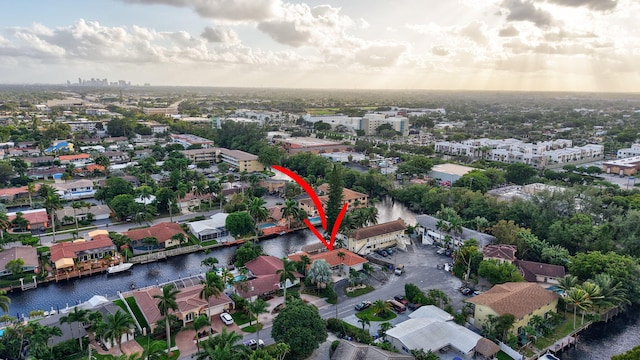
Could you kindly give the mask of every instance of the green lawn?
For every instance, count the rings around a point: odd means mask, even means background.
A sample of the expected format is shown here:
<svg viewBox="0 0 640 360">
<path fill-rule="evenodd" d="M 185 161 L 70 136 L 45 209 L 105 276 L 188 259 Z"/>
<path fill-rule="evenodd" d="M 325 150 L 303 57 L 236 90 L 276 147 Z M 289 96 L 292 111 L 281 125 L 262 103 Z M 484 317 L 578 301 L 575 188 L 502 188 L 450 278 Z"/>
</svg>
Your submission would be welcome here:
<svg viewBox="0 0 640 360">
<path fill-rule="evenodd" d="M 565 320 L 561 324 L 557 326 L 549 336 L 540 337 L 534 344 L 535 347 L 542 350 L 568 335 L 574 331 L 573 324 L 573 314 L 565 313 Z M 580 317 L 578 316 L 576 323 L 576 328 L 580 327 Z"/>
<path fill-rule="evenodd" d="M 355 291 L 350 292 L 346 292 L 346 289 L 345 291 L 345 295 L 348 297 L 355 297 L 363 295 L 371 292 L 374 290 L 376 290 L 371 286 L 367 285 L 367 287 L 355 290 Z"/>
<path fill-rule="evenodd" d="M 386 315 L 385 317 L 381 317 L 374 314 L 374 310 L 372 306 L 355 314 L 357 318 L 361 319 L 365 316 L 368 316 L 369 320 L 372 321 L 387 321 L 393 319 L 397 316 L 392 310 L 387 310 Z"/>
<path fill-rule="evenodd" d="M 204 247 L 206 246 L 218 244 L 219 243 L 215 240 L 207 240 L 209 241 L 204 241 L 199 244 Z"/>
<path fill-rule="evenodd" d="M 249 322 L 249 316 L 243 312 L 236 312 L 230 315 L 233 317 L 235 323 L 239 326 L 245 324 Z M 252 321 L 253 321 L 257 318 L 253 317 Z"/>
<path fill-rule="evenodd" d="M 132 311 L 141 327 L 145 328 L 150 329 L 148 324 L 141 311 L 136 302 L 134 297 L 132 296 L 125 298 L 125 299 Z"/>
<path fill-rule="evenodd" d="M 496 356 L 498 360 L 514 360 L 510 356 L 502 351 L 501 351 L 497 353 Z"/>
<path fill-rule="evenodd" d="M 252 325 L 248 326 L 241 328 L 242 331 L 249 333 L 255 333 L 256 331 L 256 325 Z"/>
</svg>

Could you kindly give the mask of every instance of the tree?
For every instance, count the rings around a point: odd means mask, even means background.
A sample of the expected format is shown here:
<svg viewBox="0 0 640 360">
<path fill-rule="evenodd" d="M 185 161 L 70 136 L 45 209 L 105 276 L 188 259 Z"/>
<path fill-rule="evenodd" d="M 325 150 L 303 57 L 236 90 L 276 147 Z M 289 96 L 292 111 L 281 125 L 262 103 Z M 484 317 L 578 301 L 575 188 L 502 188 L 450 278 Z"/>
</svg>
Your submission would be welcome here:
<svg viewBox="0 0 640 360">
<path fill-rule="evenodd" d="M 523 229 L 511 220 L 499 220 L 491 229 L 491 234 L 496 237 L 496 243 L 501 244 L 508 244 L 515 245 L 517 242 L 517 236 Z"/>
<path fill-rule="evenodd" d="M 296 201 L 292 199 L 286 199 L 285 202 L 284 207 L 281 208 L 282 216 L 286 218 L 287 220 L 287 227 L 291 229 L 291 218 L 295 218 L 299 213 L 301 210 L 298 206 Z"/>
<path fill-rule="evenodd" d="M 237 249 L 234 256 L 235 260 L 235 266 L 239 267 L 256 258 L 263 254 L 262 247 L 253 243 L 249 242 L 245 242 L 244 244 Z"/>
<path fill-rule="evenodd" d="M 365 315 L 358 319 L 359 324 L 360 322 L 362 326 L 362 330 L 365 331 L 365 326 L 370 326 L 370 318 L 367 316 Z"/>
<path fill-rule="evenodd" d="M 256 321 L 257 339 L 260 339 L 259 332 L 260 323 L 259 318 L 260 314 L 266 313 L 269 305 L 265 300 L 259 298 L 254 301 L 250 302 L 248 306 L 249 310 L 250 326 L 251 322 L 252 316 L 256 315 Z"/>
<path fill-rule="evenodd" d="M 265 207 L 266 201 L 261 198 L 254 197 L 249 200 L 247 207 L 247 211 L 253 220 L 256 230 L 259 223 L 269 218 L 269 210 Z"/>
<path fill-rule="evenodd" d="M 8 216 L 4 212 L 0 212 L 0 239 L 4 241 L 4 232 L 9 229 L 12 225 L 12 223 L 8 220 Z M 23 220 L 25 220 L 26 221 L 27 220 L 23 218 Z M 17 219 L 17 214 L 16 217 Z"/>
<path fill-rule="evenodd" d="M 108 203 L 114 198 L 118 195 L 125 194 L 133 194 L 134 192 L 132 184 L 128 181 L 120 177 L 109 177 L 106 181 L 104 186 L 97 190 L 95 195 L 95 199 L 104 201 Z"/>
<path fill-rule="evenodd" d="M 589 300 L 588 295 L 586 291 L 579 287 L 574 287 L 567 291 L 564 299 L 567 303 L 573 307 L 573 311 L 574 317 L 573 326 L 574 330 L 576 326 L 576 313 L 578 308 L 584 311 L 585 310 L 592 305 L 591 301 Z"/>
<path fill-rule="evenodd" d="M 433 165 L 433 161 L 425 156 L 417 155 L 411 157 L 410 160 L 401 163 L 397 166 L 397 170 L 396 172 L 405 176 L 411 177 L 414 175 L 421 175 L 426 174 L 430 172 Z"/>
<path fill-rule="evenodd" d="M 276 273 L 280 276 L 279 280 L 284 291 L 284 302 L 287 303 L 287 298 L 286 294 L 287 290 L 287 280 L 291 281 L 291 283 L 295 282 L 296 278 L 295 263 L 285 258 L 282 259 L 283 264 L 283 268 L 276 271 Z"/>
<path fill-rule="evenodd" d="M 532 167 L 526 164 L 520 163 L 509 164 L 506 168 L 506 172 L 505 177 L 507 181 L 519 185 L 524 185 L 532 177 L 536 174 L 536 170 Z"/>
<path fill-rule="evenodd" d="M 480 262 L 478 270 L 478 275 L 485 278 L 492 284 L 500 284 L 508 282 L 517 282 L 524 281 L 523 277 L 516 266 L 508 262 L 500 262 L 496 260 L 484 260 Z"/>
<path fill-rule="evenodd" d="M 209 269 L 209 271 L 214 272 L 216 271 L 216 264 L 220 263 L 216 257 L 208 257 L 201 261 L 201 263 L 203 266 L 207 266 Z"/>
<path fill-rule="evenodd" d="M 30 224 L 28 220 L 24 218 L 24 214 L 21 212 L 17 212 L 15 218 L 11 221 L 11 225 L 16 228 L 17 228 L 21 231 L 27 230 L 29 228 Z"/>
<path fill-rule="evenodd" d="M 56 222 L 56 211 L 63 208 L 61 202 L 59 195 L 55 192 L 50 192 L 44 199 L 44 203 L 43 205 L 47 211 L 51 219 L 52 231 L 52 237 L 54 244 L 55 242 L 56 227 L 55 229 Z"/>
<path fill-rule="evenodd" d="M 335 164 L 332 170 L 328 176 L 329 184 L 329 191 L 326 209 L 327 228 L 326 233 L 331 234 L 337 218 L 343 206 L 343 191 L 344 183 L 342 174 L 344 173 L 341 165 Z"/>
<path fill-rule="evenodd" d="M 10 162 L 6 161 L 0 161 L 0 183 L 2 184 L 6 184 L 10 179 L 14 177 L 14 171 L 13 167 Z"/>
<path fill-rule="evenodd" d="M 23 271 L 23 267 L 25 263 L 23 259 L 21 258 L 14 258 L 16 259 L 9 260 L 5 266 L 5 269 L 10 271 L 10 273 L 15 275 L 19 274 Z"/>
<path fill-rule="evenodd" d="M 204 286 L 199 293 L 199 297 L 209 303 L 209 297 L 217 297 L 221 294 L 224 289 L 224 283 L 221 277 L 214 272 L 207 272 L 205 275 L 205 279 L 202 279 L 200 283 Z M 207 316 L 210 317 L 209 310 L 210 306 L 207 305 Z"/>
<path fill-rule="evenodd" d="M 74 215 L 74 219 L 76 230 L 77 232 L 78 230 L 78 224 L 77 215 L 76 211 L 84 206 L 82 203 L 78 202 L 72 202 L 71 206 L 73 210 Z"/>
<path fill-rule="evenodd" d="M 122 341 L 122 336 L 129 333 L 131 331 L 131 327 L 134 325 L 134 321 L 132 317 L 127 313 L 117 310 L 116 314 L 107 314 L 107 320 L 105 324 L 105 328 L 103 334 L 104 337 L 113 343 L 114 341 L 117 345 L 120 353 L 122 353 L 121 343 Z"/>
<path fill-rule="evenodd" d="M 254 228 L 254 224 L 253 220 L 251 216 L 248 212 L 244 211 L 238 211 L 240 212 L 235 212 L 228 215 L 225 221 L 225 227 L 232 235 L 237 237 L 243 235 L 247 234 L 252 232 Z"/>
<path fill-rule="evenodd" d="M 326 323 L 320 316 L 316 308 L 306 304 L 299 300 L 294 300 L 289 303 L 278 315 L 273 321 L 272 336 L 277 342 L 283 342 L 289 345 L 291 349 L 291 356 L 295 359 L 302 359 L 308 357 L 327 337 Z"/>
<path fill-rule="evenodd" d="M 176 301 L 176 295 L 180 292 L 173 284 L 169 284 L 162 287 L 162 294 L 153 296 L 154 299 L 158 299 L 159 301 L 157 305 L 161 315 L 165 318 L 166 337 L 167 349 L 168 354 L 171 350 L 171 340 L 170 331 L 171 333 L 169 318 L 170 312 L 171 310 L 175 311 L 178 309 L 178 305 Z"/>
<path fill-rule="evenodd" d="M 315 283 L 317 288 L 323 288 L 332 281 L 332 275 L 330 266 L 325 259 L 314 260 L 311 265 L 307 274 L 307 277 L 314 285 Z"/>
<path fill-rule="evenodd" d="M 414 356 L 416 360 L 437 360 L 440 358 L 429 349 L 426 353 L 423 348 L 419 349 L 412 349 L 410 354 Z"/>
<path fill-rule="evenodd" d="M 285 154 L 285 151 L 281 147 L 277 146 L 263 146 L 258 153 L 258 161 L 266 167 L 269 167 L 273 165 L 280 165 L 281 161 Z"/>
<path fill-rule="evenodd" d="M 375 301 L 374 301 L 372 305 L 372 308 L 375 315 L 381 317 L 385 317 L 388 311 L 390 311 L 390 307 L 388 303 L 383 300 L 379 299 Z"/>
<path fill-rule="evenodd" d="M 88 316 L 91 310 L 80 309 L 76 306 L 72 312 L 67 315 L 69 324 L 71 327 L 71 323 L 77 323 L 79 338 L 79 343 L 81 351 L 83 351 L 82 339 L 81 332 L 81 327 L 83 323 L 88 322 Z"/>
<path fill-rule="evenodd" d="M 344 259 L 346 255 L 344 252 L 340 251 L 337 254 L 341 261 L 341 272 L 345 273 L 344 272 L 343 270 L 344 264 Z"/>
<path fill-rule="evenodd" d="M 249 348 L 241 342 L 242 336 L 232 331 L 228 332 L 226 328 L 223 327 L 221 333 L 215 336 L 210 337 L 205 341 L 201 343 L 202 347 L 195 355 L 196 360 L 215 360 L 219 359 L 238 360 L 242 360 L 246 358 L 250 352 Z"/>
<path fill-rule="evenodd" d="M 391 323 L 387 322 L 384 322 L 379 325 L 379 336 L 382 337 L 383 340 L 386 340 L 386 333 L 389 329 L 393 328 L 393 325 Z"/>
<path fill-rule="evenodd" d="M 640 358 L 640 345 L 639 345 L 626 352 L 622 354 L 616 355 L 611 358 L 611 360 L 636 360 Z"/>
<path fill-rule="evenodd" d="M 36 188 L 35 183 L 31 182 L 28 184 L 27 185 L 27 191 L 29 199 L 30 208 L 34 209 L 33 208 L 33 204 L 32 197 L 36 192 Z"/>
<path fill-rule="evenodd" d="M 109 203 L 109 205 L 114 212 L 117 217 L 123 220 L 129 217 L 138 212 L 139 204 L 135 202 L 134 196 L 130 194 L 121 194 L 114 197 Z"/>
<path fill-rule="evenodd" d="M 200 350 L 200 343 L 199 341 L 200 337 L 199 333 L 200 329 L 204 328 L 205 327 L 211 326 L 211 323 L 209 319 L 209 316 L 201 315 L 197 317 L 196 317 L 191 325 L 191 326 L 196 332 L 196 341 L 197 349 Z"/>
</svg>

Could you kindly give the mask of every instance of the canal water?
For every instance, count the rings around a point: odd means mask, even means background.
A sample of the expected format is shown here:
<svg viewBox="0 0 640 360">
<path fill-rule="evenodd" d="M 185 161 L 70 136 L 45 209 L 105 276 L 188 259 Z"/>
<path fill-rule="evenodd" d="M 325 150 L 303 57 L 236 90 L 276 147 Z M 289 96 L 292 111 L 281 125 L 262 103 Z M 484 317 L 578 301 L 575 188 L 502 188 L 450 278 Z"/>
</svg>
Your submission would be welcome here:
<svg viewBox="0 0 640 360">
<path fill-rule="evenodd" d="M 38 288 L 22 292 L 18 291 L 7 294 L 11 298 L 10 315 L 23 317 L 33 310 L 41 310 L 46 311 L 62 309 L 68 306 L 73 306 L 88 300 L 96 294 L 110 298 L 116 297 L 117 293 L 131 290 L 132 285 L 138 288 L 165 283 L 180 278 L 184 278 L 204 272 L 207 268 L 201 265 L 202 260 L 211 256 L 216 257 L 221 265 L 230 264 L 236 247 L 223 247 L 213 250 L 208 254 L 201 252 L 173 257 L 163 261 L 144 264 L 136 264 L 129 271 L 114 275 L 100 274 L 68 281 L 53 282 L 39 285 Z M 308 229 L 259 242 L 266 254 L 282 258 L 301 249 L 305 245 L 317 242 L 317 239 Z M 400 203 L 395 203 L 388 198 L 374 204 L 378 209 L 378 222 L 381 223 L 402 218 L 409 224 L 415 224 L 415 215 Z"/>
</svg>

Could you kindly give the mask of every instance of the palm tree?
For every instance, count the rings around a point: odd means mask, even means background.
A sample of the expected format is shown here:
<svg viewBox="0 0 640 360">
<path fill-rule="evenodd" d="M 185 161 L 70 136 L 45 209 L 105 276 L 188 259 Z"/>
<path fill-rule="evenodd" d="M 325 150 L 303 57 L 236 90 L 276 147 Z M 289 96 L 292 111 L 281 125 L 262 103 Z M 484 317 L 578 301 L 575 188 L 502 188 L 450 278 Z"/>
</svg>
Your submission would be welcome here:
<svg viewBox="0 0 640 360">
<path fill-rule="evenodd" d="M 284 302 L 286 305 L 287 299 L 286 292 L 287 288 L 286 283 L 289 279 L 292 283 L 296 280 L 295 273 L 295 263 L 291 261 L 290 262 L 287 258 L 283 258 L 283 268 L 276 271 L 277 274 L 280 275 L 280 282 L 284 290 Z"/>
<path fill-rule="evenodd" d="M 8 219 L 8 217 L 6 213 L 0 212 L 0 239 L 4 241 L 4 232 L 10 228 L 11 227 L 11 223 Z"/>
<path fill-rule="evenodd" d="M 62 336 L 62 331 L 57 326 L 44 326 L 37 322 L 29 324 L 27 331 L 31 333 L 29 339 L 29 354 L 28 358 L 31 357 L 38 359 L 47 358 L 51 358 L 51 351 L 52 347 L 49 343 L 50 338 L 54 336 Z"/>
<path fill-rule="evenodd" d="M 60 317 L 59 321 L 61 325 L 66 323 L 70 325 L 69 326 L 72 340 L 74 337 L 75 339 L 72 324 L 73 322 L 70 316 L 64 316 Z"/>
<path fill-rule="evenodd" d="M 199 334 L 199 330 L 203 328 L 211 325 L 211 323 L 209 319 L 209 316 L 199 315 L 201 316 L 196 317 L 191 325 L 191 326 L 196 332 L 196 342 L 198 350 L 200 349 L 199 344 L 199 340 L 200 336 Z"/>
<path fill-rule="evenodd" d="M 210 297 L 217 297 L 221 294 L 224 289 L 224 283 L 221 277 L 214 272 L 207 272 L 204 279 L 200 282 L 203 286 L 199 294 L 199 297 L 207 302 L 207 317 L 210 317 L 209 310 L 210 307 L 208 303 Z"/>
<path fill-rule="evenodd" d="M 390 308 L 389 304 L 383 300 L 379 299 L 375 301 L 374 301 L 372 305 L 372 307 L 373 311 L 376 316 L 384 317 L 389 310 Z"/>
<path fill-rule="evenodd" d="M 198 197 L 199 201 L 199 210 L 202 211 L 202 205 L 201 196 L 205 194 L 207 191 L 207 182 L 203 180 L 196 182 L 192 189 L 193 189 L 193 193 Z"/>
<path fill-rule="evenodd" d="M 238 360 L 246 358 L 251 350 L 241 342 L 242 336 L 232 331 L 228 332 L 226 328 L 222 328 L 221 333 L 214 337 L 210 337 L 202 343 L 202 349 L 195 354 L 195 358 L 198 360 L 215 360 L 219 359 Z"/>
<path fill-rule="evenodd" d="M 151 251 L 151 248 L 157 245 L 158 243 L 158 239 L 155 237 L 146 237 L 142 239 L 142 244 L 147 245 L 147 252 Z"/>
<path fill-rule="evenodd" d="M 301 268 L 303 272 L 305 275 L 306 276 L 307 271 L 307 267 L 312 263 L 310 258 L 306 255 L 302 255 L 300 258 L 299 263 L 301 264 Z"/>
<path fill-rule="evenodd" d="M 440 233 L 440 241 L 442 240 L 443 232 L 449 232 L 449 223 L 441 219 L 439 219 L 436 224 L 435 226 L 436 228 Z"/>
<path fill-rule="evenodd" d="M 570 289 L 577 286 L 579 282 L 578 278 L 576 276 L 568 274 L 564 277 L 558 280 L 558 284 L 557 287 L 562 290 L 563 290 L 564 293 L 568 292 Z"/>
<path fill-rule="evenodd" d="M 75 306 L 73 311 L 69 313 L 66 317 L 69 324 L 71 327 L 71 323 L 76 322 L 78 329 L 80 350 L 83 351 L 82 338 L 81 333 L 81 328 L 82 324 L 89 321 L 88 316 L 90 312 L 89 310 L 81 309 L 79 310 L 77 306 Z"/>
<path fill-rule="evenodd" d="M 29 199 L 30 208 L 34 209 L 33 208 L 33 206 L 32 195 L 36 193 L 36 190 L 35 183 L 31 182 L 27 184 L 27 191 Z"/>
<path fill-rule="evenodd" d="M 286 199 L 285 201 L 285 205 L 281 210 L 283 216 L 286 217 L 287 221 L 287 227 L 291 229 L 291 217 L 295 218 L 301 210 L 298 206 L 296 201 L 292 199 Z"/>
<path fill-rule="evenodd" d="M 346 255 L 344 252 L 340 251 L 337 254 L 341 261 L 341 271 L 344 275 L 344 259 Z"/>
<path fill-rule="evenodd" d="M 171 350 L 171 341 L 170 330 L 169 313 L 172 309 L 174 311 L 178 309 L 178 306 L 176 301 L 176 297 L 180 290 L 175 289 L 175 284 L 169 284 L 162 287 L 162 295 L 155 295 L 152 297 L 159 300 L 157 305 L 161 315 L 165 317 L 167 351 L 168 354 Z"/>
<path fill-rule="evenodd" d="M 249 200 L 247 207 L 247 211 L 255 222 L 256 229 L 257 231 L 257 225 L 261 222 L 265 220 L 269 217 L 269 213 L 265 205 L 266 204 L 265 200 L 261 198 L 254 197 Z"/>
<path fill-rule="evenodd" d="M 122 340 L 122 336 L 129 333 L 131 328 L 134 324 L 133 318 L 127 313 L 118 310 L 115 314 L 107 314 L 107 319 L 104 330 L 103 337 L 107 339 L 113 344 L 114 340 L 118 347 L 120 353 L 122 354 L 122 350 L 121 346 Z"/>
<path fill-rule="evenodd" d="M 217 258 L 213 257 L 208 257 L 201 261 L 201 265 L 209 267 L 210 271 L 216 272 L 216 267 L 215 265 L 219 262 Z"/>
<path fill-rule="evenodd" d="M 363 332 L 365 330 L 365 326 L 370 326 L 370 320 L 368 316 L 367 315 L 363 315 L 361 319 L 360 317 L 358 320 L 358 323 L 361 323 Z"/>
<path fill-rule="evenodd" d="M 82 203 L 78 202 L 74 202 L 70 205 L 73 209 L 75 225 L 76 231 L 78 231 L 78 222 L 77 215 L 76 211 L 84 206 Z"/>
<path fill-rule="evenodd" d="M 53 243 L 55 243 L 55 232 L 56 234 L 55 226 L 56 210 L 62 209 L 61 201 L 59 195 L 54 191 L 49 193 L 48 193 L 44 200 L 44 204 L 43 205 L 51 217 L 52 229 L 52 235 Z"/>
<path fill-rule="evenodd" d="M 252 315 L 255 315 L 257 324 L 256 323 L 257 336 L 258 341 L 260 339 L 259 334 L 260 328 L 262 324 L 260 324 L 259 318 L 260 314 L 268 312 L 267 311 L 267 309 L 269 304 L 264 300 L 260 298 L 259 298 L 254 301 L 253 301 L 249 304 L 250 314 L 250 322 L 251 320 Z"/>
<path fill-rule="evenodd" d="M 365 224 L 372 225 L 374 225 L 378 223 L 378 209 L 372 206 L 361 209 L 361 215 Z"/>
<path fill-rule="evenodd" d="M 387 322 L 384 322 L 379 325 L 379 330 L 380 334 L 379 335 L 384 339 L 382 340 L 386 340 L 386 333 L 389 329 L 393 328 L 393 325 L 391 323 Z"/>
<path fill-rule="evenodd" d="M 576 323 L 576 317 L 577 309 L 579 308 L 584 311 L 592 305 L 588 297 L 589 296 L 586 291 L 579 287 L 573 287 L 567 291 L 565 297 L 565 301 L 569 304 L 573 306 L 574 320 L 573 324 L 573 328 L 575 329 Z"/>
<path fill-rule="evenodd" d="M 626 291 L 623 287 L 621 282 L 614 283 L 613 277 L 606 273 L 602 273 L 595 276 L 594 281 L 600 288 L 602 297 L 598 302 L 597 306 L 607 307 L 611 306 L 618 307 L 624 304 L 631 304 L 630 300 L 628 299 Z"/>
</svg>

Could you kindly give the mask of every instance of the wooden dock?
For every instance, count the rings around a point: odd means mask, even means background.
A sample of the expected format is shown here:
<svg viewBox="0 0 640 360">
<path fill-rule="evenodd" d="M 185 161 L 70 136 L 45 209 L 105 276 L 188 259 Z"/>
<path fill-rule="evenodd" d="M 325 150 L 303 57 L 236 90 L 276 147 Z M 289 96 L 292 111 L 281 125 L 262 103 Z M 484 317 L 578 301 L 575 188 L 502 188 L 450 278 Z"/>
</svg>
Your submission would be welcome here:
<svg viewBox="0 0 640 360">
<path fill-rule="evenodd" d="M 577 335 L 569 335 L 559 340 L 553 344 L 548 348 L 548 350 L 555 354 L 556 354 L 562 351 L 566 348 L 568 348 L 576 345 L 577 341 Z"/>
</svg>

